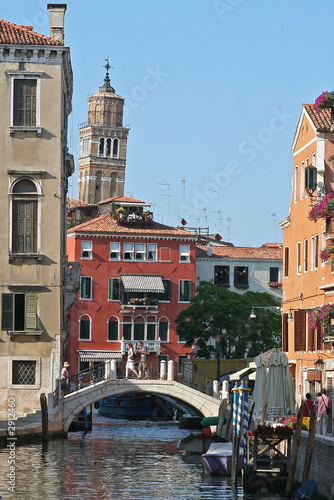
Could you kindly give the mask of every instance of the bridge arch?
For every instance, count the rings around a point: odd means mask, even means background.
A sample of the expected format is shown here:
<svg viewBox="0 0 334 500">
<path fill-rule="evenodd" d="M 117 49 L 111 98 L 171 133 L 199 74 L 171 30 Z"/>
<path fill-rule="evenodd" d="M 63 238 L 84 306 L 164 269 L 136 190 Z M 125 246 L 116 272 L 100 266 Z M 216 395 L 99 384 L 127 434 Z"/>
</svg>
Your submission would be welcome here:
<svg viewBox="0 0 334 500">
<path fill-rule="evenodd" d="M 106 397 L 119 395 L 130 392 L 134 392 L 138 393 L 143 392 L 151 393 L 176 399 L 191 406 L 204 417 L 218 416 L 220 400 L 214 398 L 175 381 L 159 380 L 105 380 L 94 385 L 86 387 L 68 395 L 63 398 L 63 430 L 67 433 L 73 419 L 85 408 L 91 404 Z"/>
</svg>

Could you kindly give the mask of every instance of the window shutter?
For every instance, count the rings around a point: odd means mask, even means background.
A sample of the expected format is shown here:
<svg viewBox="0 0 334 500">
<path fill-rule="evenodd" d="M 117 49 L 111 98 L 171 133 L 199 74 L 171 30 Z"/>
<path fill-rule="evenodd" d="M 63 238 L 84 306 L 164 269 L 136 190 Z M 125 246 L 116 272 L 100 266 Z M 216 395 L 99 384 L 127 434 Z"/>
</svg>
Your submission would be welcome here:
<svg viewBox="0 0 334 500">
<path fill-rule="evenodd" d="M 294 351 L 306 351 L 306 310 L 298 310 L 294 312 Z"/>
<path fill-rule="evenodd" d="M 4 330 L 13 330 L 13 301 L 14 295 L 10 293 L 3 293 L 2 296 L 2 325 L 1 329 Z"/>
<path fill-rule="evenodd" d="M 282 323 L 282 349 L 284 352 L 288 352 L 288 324 L 287 320 L 288 318 L 288 314 L 286 313 L 283 314 Z"/>
<path fill-rule="evenodd" d="M 26 294 L 25 297 L 25 330 L 36 330 L 37 326 L 37 295 L 35 294 Z"/>
</svg>

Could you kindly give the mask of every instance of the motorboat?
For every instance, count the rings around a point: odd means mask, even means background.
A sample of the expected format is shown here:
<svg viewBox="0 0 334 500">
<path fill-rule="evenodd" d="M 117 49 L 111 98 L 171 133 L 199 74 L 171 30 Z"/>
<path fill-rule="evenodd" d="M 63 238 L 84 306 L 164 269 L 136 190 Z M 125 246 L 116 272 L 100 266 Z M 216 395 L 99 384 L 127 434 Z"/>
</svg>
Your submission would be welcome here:
<svg viewBox="0 0 334 500">
<path fill-rule="evenodd" d="M 192 433 L 184 438 L 180 439 L 177 444 L 177 448 L 179 449 L 181 453 L 190 454 L 201 454 L 206 453 L 212 443 L 218 443 L 227 442 L 227 440 L 216 435 L 212 434 L 209 428 L 204 428 L 201 433 L 195 434 Z"/>
<path fill-rule="evenodd" d="M 224 443 L 212 443 L 206 453 L 201 455 L 202 463 L 204 467 L 204 471 L 209 474 L 217 474 L 229 476 L 231 475 L 232 465 L 232 442 L 226 442 Z M 239 448 L 238 461 L 238 471 L 243 470 L 243 455 L 244 453 L 243 448 Z"/>
<path fill-rule="evenodd" d="M 174 407 L 168 402 L 158 396 L 144 393 L 128 393 L 123 395 L 111 396 L 100 400 L 98 404 L 99 408 L 99 414 L 105 416 L 116 418 L 143 419 L 148 418 L 157 419 L 172 420 L 174 413 Z"/>
<path fill-rule="evenodd" d="M 199 417 L 199 416 L 186 413 L 181 416 L 178 421 L 178 425 L 180 428 L 189 429 L 202 429 L 203 427 L 201 423 L 202 417 Z"/>
</svg>

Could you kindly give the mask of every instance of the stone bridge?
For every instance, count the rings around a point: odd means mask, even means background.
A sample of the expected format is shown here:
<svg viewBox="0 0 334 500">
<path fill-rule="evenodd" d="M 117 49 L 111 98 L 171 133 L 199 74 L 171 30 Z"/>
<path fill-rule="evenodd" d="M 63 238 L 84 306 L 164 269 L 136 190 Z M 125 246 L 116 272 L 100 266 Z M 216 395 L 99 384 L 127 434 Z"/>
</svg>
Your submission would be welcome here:
<svg viewBox="0 0 334 500">
<path fill-rule="evenodd" d="M 104 380 L 78 390 L 62 398 L 62 425 L 63 431 L 67 432 L 73 419 L 85 408 L 91 404 L 106 397 L 133 392 L 139 393 L 142 392 L 151 393 L 175 399 L 192 407 L 204 417 L 218 416 L 220 400 L 202 393 L 179 382 L 172 380 L 130 380 L 121 379 L 117 380 Z"/>
</svg>

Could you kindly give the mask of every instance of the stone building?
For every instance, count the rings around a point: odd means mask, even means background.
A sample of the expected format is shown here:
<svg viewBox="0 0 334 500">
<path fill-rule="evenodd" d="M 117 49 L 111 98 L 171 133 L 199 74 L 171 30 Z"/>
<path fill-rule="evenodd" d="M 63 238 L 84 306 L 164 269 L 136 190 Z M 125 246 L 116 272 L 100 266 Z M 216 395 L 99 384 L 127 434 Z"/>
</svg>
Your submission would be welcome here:
<svg viewBox="0 0 334 500">
<path fill-rule="evenodd" d="M 103 86 L 99 88 L 98 93 L 88 96 L 88 114 L 87 123 L 80 126 L 80 147 L 78 189 L 78 200 L 91 204 L 95 204 L 105 199 L 124 194 L 125 169 L 129 128 L 123 126 L 123 115 L 124 99 L 115 93 L 115 89 L 111 85 L 108 71 L 110 67 L 109 62 L 105 66 L 107 70 Z"/>
<path fill-rule="evenodd" d="M 65 4 L 49 4 L 50 24 L 50 37 L 36 33 L 31 26 L 19 26 L 6 21 L 0 20 L 0 95 L 2 106 L 0 121 L 1 127 L 0 154 L 0 208 L 2 216 L 0 277 L 1 295 L 0 418 L 6 418 L 8 398 L 15 398 L 17 417 L 40 408 L 39 398 L 41 393 L 51 393 L 55 388 L 60 371 L 65 321 L 65 308 L 64 291 L 66 264 L 66 202 L 67 180 L 74 170 L 73 156 L 68 153 L 67 142 L 67 120 L 71 110 L 73 79 L 69 48 L 64 45 L 64 26 Z"/>
</svg>

